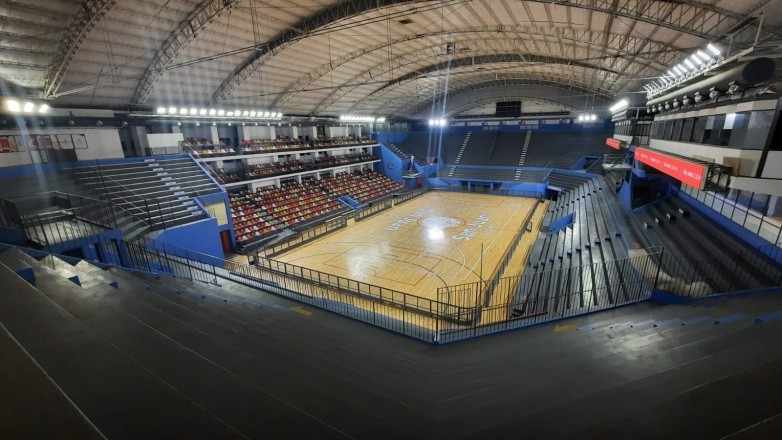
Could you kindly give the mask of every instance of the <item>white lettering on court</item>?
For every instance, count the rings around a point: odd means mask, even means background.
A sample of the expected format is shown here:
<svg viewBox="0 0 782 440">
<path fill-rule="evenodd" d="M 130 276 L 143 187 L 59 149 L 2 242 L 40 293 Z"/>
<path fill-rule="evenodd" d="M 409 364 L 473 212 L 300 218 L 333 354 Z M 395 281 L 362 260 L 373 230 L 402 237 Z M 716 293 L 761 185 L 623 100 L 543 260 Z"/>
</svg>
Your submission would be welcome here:
<svg viewBox="0 0 782 440">
<path fill-rule="evenodd" d="M 490 221 L 490 215 L 482 215 L 469 224 L 469 226 L 473 226 L 473 228 L 466 228 L 460 233 L 452 237 L 452 238 L 456 240 L 460 240 L 469 241 L 476 233 L 478 229 Z"/>
</svg>

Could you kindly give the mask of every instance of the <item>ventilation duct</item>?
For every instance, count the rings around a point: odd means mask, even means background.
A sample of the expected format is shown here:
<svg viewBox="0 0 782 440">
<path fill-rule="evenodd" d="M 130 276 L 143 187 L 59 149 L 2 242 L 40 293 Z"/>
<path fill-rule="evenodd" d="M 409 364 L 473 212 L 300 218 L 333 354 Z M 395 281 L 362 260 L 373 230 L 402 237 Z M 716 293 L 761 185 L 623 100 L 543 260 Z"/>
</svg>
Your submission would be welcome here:
<svg viewBox="0 0 782 440">
<path fill-rule="evenodd" d="M 758 58 L 735 67 L 724 72 L 659 97 L 653 99 L 647 102 L 647 105 L 653 105 L 667 101 L 684 95 L 701 93 L 706 94 L 710 89 L 721 90 L 726 90 L 730 87 L 730 83 L 733 82 L 746 86 L 760 83 L 771 78 L 774 73 L 776 68 L 776 64 L 772 59 L 766 58 Z"/>
</svg>

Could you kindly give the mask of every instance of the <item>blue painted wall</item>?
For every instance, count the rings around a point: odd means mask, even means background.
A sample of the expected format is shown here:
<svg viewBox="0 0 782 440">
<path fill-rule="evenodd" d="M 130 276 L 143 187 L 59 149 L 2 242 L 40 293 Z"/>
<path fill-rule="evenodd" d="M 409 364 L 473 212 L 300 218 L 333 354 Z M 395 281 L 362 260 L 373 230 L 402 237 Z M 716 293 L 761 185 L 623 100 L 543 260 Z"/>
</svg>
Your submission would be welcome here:
<svg viewBox="0 0 782 440">
<path fill-rule="evenodd" d="M 393 180 L 401 184 L 403 181 L 402 176 L 403 170 L 410 167 L 410 161 L 401 159 L 384 145 L 381 143 L 380 152 L 380 157 L 381 161 L 376 170 L 383 173 Z"/>
<path fill-rule="evenodd" d="M 219 235 L 219 230 L 216 219 L 210 218 L 198 222 L 169 229 L 162 232 L 147 245 L 149 249 L 161 251 L 211 264 L 222 265 L 219 261 L 211 257 L 217 257 L 217 259 L 225 259 Z"/>
<path fill-rule="evenodd" d="M 378 132 L 373 134 L 373 138 L 382 143 L 400 143 L 404 141 L 408 136 L 408 132 Z"/>
</svg>

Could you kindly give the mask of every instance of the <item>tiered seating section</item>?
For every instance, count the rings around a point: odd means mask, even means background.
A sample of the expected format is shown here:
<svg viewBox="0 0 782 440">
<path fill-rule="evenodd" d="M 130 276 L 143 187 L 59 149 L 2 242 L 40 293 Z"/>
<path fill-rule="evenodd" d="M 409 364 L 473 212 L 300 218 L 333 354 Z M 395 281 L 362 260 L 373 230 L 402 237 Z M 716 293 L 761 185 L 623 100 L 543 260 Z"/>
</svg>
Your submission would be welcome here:
<svg viewBox="0 0 782 440">
<path fill-rule="evenodd" d="M 369 171 L 357 173 L 339 173 L 333 177 L 328 177 L 321 179 L 321 183 L 328 192 L 334 195 L 346 195 L 361 203 L 380 197 L 402 188 L 400 185 L 386 176 L 380 173 Z"/>
<path fill-rule="evenodd" d="M 349 137 L 335 137 L 333 138 L 318 138 L 311 141 L 312 148 L 317 149 L 335 147 L 345 147 L 365 145 L 374 143 L 375 142 L 367 138 L 356 139 Z"/>
<path fill-rule="evenodd" d="M 185 152 L 192 152 L 197 157 L 218 157 L 231 155 L 235 154 L 234 150 L 226 147 L 223 141 L 215 145 L 209 140 L 202 138 L 186 138 L 183 145 Z"/>
<path fill-rule="evenodd" d="M 613 131 L 593 129 L 560 131 L 537 130 L 512 132 L 508 131 L 482 132 L 479 127 L 473 131 L 464 151 L 459 155 L 468 132 L 446 130 L 442 135 L 425 132 L 411 132 L 404 141 L 389 146 L 395 154 L 406 159 L 412 154 L 420 165 L 425 165 L 425 157 L 440 154 L 445 164 L 496 166 L 520 166 L 523 149 L 528 133 L 531 133 L 530 140 L 522 165 L 526 167 L 543 167 L 568 169 L 583 156 L 598 156 L 615 151 L 605 145 L 605 140 L 613 135 Z"/>
<path fill-rule="evenodd" d="M 611 213 L 612 209 L 605 194 L 601 180 L 593 175 L 578 176 L 572 175 L 560 178 L 562 189 L 556 202 L 551 203 L 541 225 L 541 231 L 547 233 L 537 239 L 530 252 L 524 275 L 544 274 L 552 270 L 567 274 L 567 281 L 546 282 L 546 276 L 535 277 L 535 282 L 526 288 L 521 299 L 536 304 L 547 304 L 549 313 L 569 313 L 574 309 L 588 309 L 597 305 L 622 303 L 631 300 L 635 291 L 623 283 L 633 277 L 632 264 L 618 266 L 611 261 L 628 257 L 628 252 L 619 225 Z"/>
<path fill-rule="evenodd" d="M 207 158 L 241 155 L 247 155 L 283 151 L 298 151 L 316 149 L 358 146 L 374 144 L 373 140 L 366 138 L 356 139 L 348 137 L 332 138 L 320 138 L 312 140 L 308 143 L 300 139 L 293 139 L 285 137 L 274 139 L 260 139 L 240 141 L 240 145 L 237 149 L 229 147 L 222 143 L 215 145 L 206 139 L 200 138 L 187 138 L 183 144 L 186 152 L 192 152 L 196 157 Z"/>
<path fill-rule="evenodd" d="M 368 171 L 367 172 L 341 173 L 334 177 L 325 177 L 320 180 L 307 180 L 303 184 L 287 183 L 279 187 L 271 186 L 259 188 L 257 192 L 244 191 L 230 195 L 230 202 L 237 242 L 240 247 L 284 228 L 316 220 L 320 217 L 342 210 L 345 206 L 336 200 L 337 196 L 347 195 L 356 200 L 363 203 L 399 190 L 402 186 L 380 173 Z"/>
<path fill-rule="evenodd" d="M 264 211 L 262 207 L 257 205 L 254 199 L 254 193 L 247 191 L 243 191 L 230 196 L 230 205 L 237 242 L 241 245 L 262 237 L 267 234 L 275 231 L 281 229 L 279 223 L 270 215 Z"/>
<path fill-rule="evenodd" d="M 254 198 L 255 202 L 261 204 L 282 226 L 289 227 L 293 225 L 340 209 L 342 205 L 328 194 L 313 181 L 308 181 L 303 184 L 289 183 L 278 188 L 272 186 L 259 189 Z"/>
<path fill-rule="evenodd" d="M 378 157 L 370 154 L 362 153 L 360 154 L 355 154 L 328 156 L 321 156 L 316 158 L 312 161 L 307 162 L 299 160 L 290 160 L 251 165 L 246 165 L 240 169 L 221 168 L 214 171 L 218 177 L 225 183 L 254 180 L 283 175 L 325 168 L 368 162 L 378 160 Z"/>
<path fill-rule="evenodd" d="M 287 151 L 304 150 L 310 148 L 310 147 L 307 143 L 297 139 L 296 140 L 289 138 L 279 138 L 277 139 L 262 139 L 241 141 L 239 150 L 241 154 L 253 154 L 283 150 Z"/>
</svg>

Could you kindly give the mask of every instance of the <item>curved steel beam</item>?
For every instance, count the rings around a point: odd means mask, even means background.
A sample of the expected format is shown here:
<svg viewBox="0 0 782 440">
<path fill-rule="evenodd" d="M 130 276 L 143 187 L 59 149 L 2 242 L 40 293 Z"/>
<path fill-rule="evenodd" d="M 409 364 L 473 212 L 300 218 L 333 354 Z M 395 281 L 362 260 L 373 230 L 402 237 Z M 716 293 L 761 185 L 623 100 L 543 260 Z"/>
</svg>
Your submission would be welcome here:
<svg viewBox="0 0 782 440">
<path fill-rule="evenodd" d="M 559 57 L 513 52 L 488 53 L 453 59 L 422 67 L 387 82 L 363 98 L 365 100 L 374 95 L 381 94 L 385 90 L 429 73 L 463 67 L 487 64 L 512 63 L 558 64 L 584 68 L 618 75 L 618 72 L 585 62 Z M 350 85 L 338 88 L 319 103 L 311 113 L 317 115 L 345 96 L 374 78 L 378 78 L 395 69 L 429 59 L 448 56 L 441 45 L 438 45 L 396 58 L 392 66 L 382 65 L 358 75 L 350 80 Z M 485 42 L 490 41 L 501 42 L 485 52 L 495 52 L 491 49 L 500 49 L 513 50 L 517 48 L 507 46 L 508 40 L 482 40 Z"/>
<path fill-rule="evenodd" d="M 611 34 L 583 29 L 528 26 L 498 26 L 466 28 L 455 31 L 440 31 L 424 34 L 409 35 L 392 41 L 387 41 L 352 52 L 315 68 L 310 74 L 287 87 L 273 102 L 272 109 L 278 110 L 298 93 L 302 92 L 307 87 L 330 72 L 362 56 L 402 43 L 451 35 L 458 38 L 451 40 L 458 45 L 463 41 L 470 42 L 471 34 L 515 34 L 539 36 L 592 46 L 602 46 L 594 41 L 607 41 L 609 49 L 622 57 L 634 56 L 645 60 L 648 65 L 656 63 L 667 69 L 674 62 L 687 53 L 666 43 L 616 34 Z M 510 41 L 523 42 L 529 40 L 517 39 L 510 39 Z"/>
<path fill-rule="evenodd" d="M 415 93 L 403 93 L 395 97 L 389 97 L 383 100 L 382 107 L 378 109 L 366 107 L 361 110 L 369 112 L 381 110 L 387 115 L 394 115 L 400 113 L 391 110 L 398 109 L 404 109 L 402 113 L 407 114 L 421 110 L 417 107 L 424 107 L 440 105 L 446 100 L 465 92 L 495 87 L 524 86 L 537 86 L 532 88 L 528 87 L 524 89 L 528 97 L 542 98 L 557 101 L 549 91 L 556 89 L 559 97 L 563 92 L 569 96 L 579 96 L 579 101 L 573 105 L 581 108 L 587 99 L 595 98 L 608 102 L 614 96 L 605 91 L 596 90 L 593 85 L 573 81 L 572 76 L 521 72 L 508 73 L 501 76 L 475 72 L 478 74 L 451 83 L 452 87 L 446 92 L 437 90 L 437 85 L 433 85 Z M 548 89 L 543 94 L 538 86 L 543 86 Z M 513 94 L 518 93 L 514 88 Z"/>
<path fill-rule="evenodd" d="M 720 37 L 720 33 L 725 31 L 746 17 L 694 0 L 682 0 L 675 2 L 641 1 L 625 2 L 619 6 L 617 0 L 569 0 L 554 5 L 583 9 L 640 21 L 692 35 L 708 40 Z M 213 103 L 219 103 L 224 100 L 249 77 L 272 57 L 300 39 L 307 37 L 316 30 L 340 20 L 361 15 L 370 11 L 400 5 L 418 3 L 432 3 L 433 0 L 358 0 L 342 2 L 305 19 L 288 30 L 278 35 L 268 43 L 260 46 L 227 77 L 215 91 L 212 98 Z M 551 4 L 552 0 L 527 0 L 531 2 Z"/>
<path fill-rule="evenodd" d="M 386 95 L 408 82 L 416 79 L 416 77 L 411 77 L 405 74 L 405 81 L 394 80 L 387 83 L 380 88 L 370 93 L 354 103 L 348 111 L 349 113 L 357 110 L 363 103 L 373 101 L 382 101 L 386 99 Z M 517 77 L 518 73 L 509 72 L 502 74 L 494 74 L 484 75 L 486 81 L 489 81 L 502 78 Z M 592 93 L 596 93 L 610 95 L 613 91 L 605 89 L 597 89 L 594 85 L 590 86 L 585 85 L 584 88 Z M 540 73 L 540 77 L 562 78 L 564 82 L 573 83 L 573 76 L 549 75 Z M 442 67 L 443 63 L 438 63 L 432 66 Z M 451 77 L 449 87 L 453 85 L 454 79 Z M 573 66 L 572 64 L 559 63 L 562 65 Z M 483 72 L 472 72 L 480 76 Z M 437 88 L 439 84 L 434 84 L 431 88 Z M 431 70 L 426 67 L 417 70 Z M 495 63 L 502 62 L 497 60 Z M 579 68 L 584 66 L 575 66 Z M 471 64 L 466 65 L 471 67 Z M 585 67 L 591 69 L 591 67 Z"/>
<path fill-rule="evenodd" d="M 157 82 L 163 74 L 166 67 L 179 55 L 183 48 L 222 15 L 236 7 L 242 0 L 206 0 L 199 4 L 176 29 L 163 44 L 147 67 L 136 88 L 131 103 L 136 104 L 143 104 L 151 94 Z"/>
<path fill-rule="evenodd" d="M 338 21 L 364 14 L 370 11 L 403 4 L 429 3 L 429 0 L 356 0 L 352 1 L 342 1 L 335 5 L 322 10 L 292 26 L 275 37 L 267 43 L 257 46 L 255 51 L 236 68 L 218 87 L 213 94 L 212 102 L 217 105 L 227 98 L 242 82 L 253 74 L 272 57 L 300 39 L 307 37 L 316 30 L 323 28 Z"/>
<path fill-rule="evenodd" d="M 43 90 L 43 98 L 51 98 L 56 94 L 69 69 L 71 61 L 82 43 L 89 33 L 95 26 L 119 0 L 89 0 L 83 4 L 63 36 L 59 47 L 50 64 L 44 79 Z"/>
</svg>

